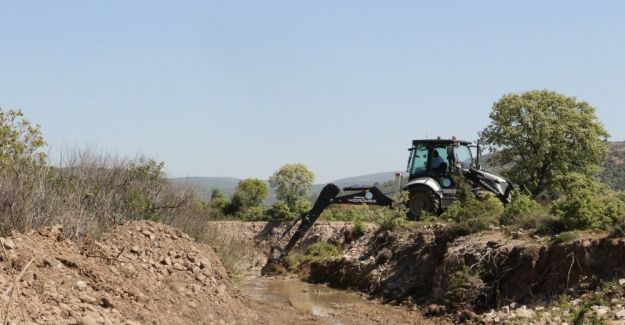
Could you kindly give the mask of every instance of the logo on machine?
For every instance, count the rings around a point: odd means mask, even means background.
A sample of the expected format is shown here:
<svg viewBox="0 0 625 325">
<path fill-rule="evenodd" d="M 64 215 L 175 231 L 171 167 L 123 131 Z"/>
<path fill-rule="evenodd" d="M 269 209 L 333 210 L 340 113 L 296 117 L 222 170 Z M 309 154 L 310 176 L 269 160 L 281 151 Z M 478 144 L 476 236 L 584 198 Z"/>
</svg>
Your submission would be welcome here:
<svg viewBox="0 0 625 325">
<path fill-rule="evenodd" d="M 364 193 L 364 197 L 363 195 L 356 195 L 348 199 L 347 201 L 351 203 L 364 204 L 377 204 L 377 202 L 374 198 L 374 196 L 372 192 L 368 191 Z"/>
</svg>

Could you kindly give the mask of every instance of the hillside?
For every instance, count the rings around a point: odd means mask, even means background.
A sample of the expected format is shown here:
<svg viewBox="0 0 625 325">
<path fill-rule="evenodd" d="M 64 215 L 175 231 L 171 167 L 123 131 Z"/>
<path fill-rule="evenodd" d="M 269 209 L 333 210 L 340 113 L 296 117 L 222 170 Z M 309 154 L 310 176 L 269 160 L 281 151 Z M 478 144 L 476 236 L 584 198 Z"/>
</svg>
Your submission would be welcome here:
<svg viewBox="0 0 625 325">
<path fill-rule="evenodd" d="M 170 178 L 169 180 L 175 184 L 179 185 L 188 186 L 194 189 L 202 199 L 209 199 L 213 189 L 217 189 L 223 192 L 227 196 L 231 196 L 240 179 L 231 177 L 187 177 L 183 178 Z"/>
<path fill-rule="evenodd" d="M 209 199 L 213 188 L 222 191 L 227 197 L 232 195 L 240 179 L 229 177 L 187 177 L 185 178 L 169 178 L 173 183 L 178 185 L 189 186 L 195 190 L 202 199 Z M 331 182 L 341 187 L 352 185 L 371 185 L 388 181 L 394 179 L 394 172 L 384 172 L 339 179 Z M 316 197 L 325 184 L 315 184 L 311 186 L 310 195 Z M 267 201 L 269 203 L 275 201 L 275 195 L 271 189 Z"/>
</svg>

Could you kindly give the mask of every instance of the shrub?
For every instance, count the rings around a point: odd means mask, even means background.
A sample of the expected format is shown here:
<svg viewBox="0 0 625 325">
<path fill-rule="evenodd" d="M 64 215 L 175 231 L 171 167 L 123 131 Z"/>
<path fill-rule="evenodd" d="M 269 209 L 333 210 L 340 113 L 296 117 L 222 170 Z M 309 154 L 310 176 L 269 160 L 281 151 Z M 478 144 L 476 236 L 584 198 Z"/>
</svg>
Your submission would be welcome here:
<svg viewBox="0 0 625 325">
<path fill-rule="evenodd" d="M 62 224 L 67 236 L 73 239 L 81 239 L 87 236 L 97 236 L 124 220 L 148 219 L 158 221 L 174 222 L 183 213 L 192 211 L 194 197 L 192 192 L 186 189 L 172 186 L 164 176 L 163 165 L 153 160 L 141 157 L 132 160 L 120 159 L 104 154 L 97 154 L 88 150 L 75 150 L 61 154 L 56 168 L 22 161 L 14 161 L 11 168 L 0 168 L 0 215 L 3 221 L 1 227 L 3 231 L 14 229 L 22 232 L 52 224 Z"/>
<path fill-rule="evenodd" d="M 358 220 L 354 222 L 353 227 L 351 230 L 352 237 L 354 238 L 358 238 L 364 235 L 365 231 L 365 227 L 363 222 L 360 220 Z"/>
<path fill-rule="evenodd" d="M 559 217 L 567 230 L 595 228 L 607 228 L 620 222 L 625 215 L 625 202 L 623 194 L 612 191 L 605 185 L 593 180 L 580 175 L 573 174 L 568 176 L 565 196 L 553 204 L 552 209 L 552 213 Z"/>
<path fill-rule="evenodd" d="M 445 295 L 445 303 L 452 309 L 456 310 L 464 308 L 472 309 L 472 308 L 476 303 L 479 297 L 483 294 L 483 290 L 487 287 L 475 270 L 465 267 L 463 269 L 455 272 L 450 276 Z"/>
<path fill-rule="evenodd" d="M 554 238 L 554 242 L 559 243 L 564 243 L 575 240 L 579 237 L 579 234 L 575 231 L 564 231 L 566 232 L 562 232 L 559 234 Z"/>
<path fill-rule="evenodd" d="M 319 261 L 338 256 L 341 254 L 341 250 L 338 246 L 325 242 L 318 242 L 312 244 L 308 246 L 304 254 L 298 258 L 299 263 L 304 263 L 312 261 Z"/>
<path fill-rule="evenodd" d="M 272 222 L 286 221 L 290 220 L 294 220 L 297 216 L 296 214 L 291 211 L 285 201 L 275 201 L 269 209 L 266 210 L 265 215 L 265 220 Z"/>
<path fill-rule="evenodd" d="M 266 213 L 266 209 L 263 207 L 257 206 L 255 207 L 249 207 L 242 210 L 237 213 L 237 218 L 248 221 L 256 221 L 265 220 Z"/>
<path fill-rule="evenodd" d="M 543 228 L 548 221 L 549 223 L 549 213 L 540 204 L 528 196 L 519 193 L 515 193 L 511 202 L 505 206 L 504 210 L 501 217 L 501 224 L 513 226 L 526 229 L 536 229 Z"/>
<path fill-rule="evenodd" d="M 464 201 L 460 200 L 455 202 L 442 214 L 440 218 L 450 220 L 456 223 L 467 226 L 473 232 L 477 232 L 483 230 L 488 229 L 490 225 L 498 225 L 501 216 L 504 210 L 503 204 L 495 197 L 489 193 L 479 197 L 475 197 L 470 195 L 466 196 Z"/>
</svg>

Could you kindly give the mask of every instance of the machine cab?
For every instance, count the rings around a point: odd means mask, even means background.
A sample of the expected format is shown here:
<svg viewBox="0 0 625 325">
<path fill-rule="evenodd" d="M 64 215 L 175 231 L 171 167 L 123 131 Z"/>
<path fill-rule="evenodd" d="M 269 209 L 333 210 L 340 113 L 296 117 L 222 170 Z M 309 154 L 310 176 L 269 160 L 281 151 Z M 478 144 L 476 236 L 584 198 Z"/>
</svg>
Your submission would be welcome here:
<svg viewBox="0 0 625 325">
<path fill-rule="evenodd" d="M 413 146 L 409 149 L 410 153 L 407 171 L 409 176 L 409 181 L 414 179 L 427 177 L 435 179 L 443 188 L 454 188 L 451 174 L 467 170 L 475 163 L 470 148 L 471 143 L 464 141 L 459 141 L 454 139 L 446 140 L 437 139 L 435 140 L 413 140 Z"/>
</svg>

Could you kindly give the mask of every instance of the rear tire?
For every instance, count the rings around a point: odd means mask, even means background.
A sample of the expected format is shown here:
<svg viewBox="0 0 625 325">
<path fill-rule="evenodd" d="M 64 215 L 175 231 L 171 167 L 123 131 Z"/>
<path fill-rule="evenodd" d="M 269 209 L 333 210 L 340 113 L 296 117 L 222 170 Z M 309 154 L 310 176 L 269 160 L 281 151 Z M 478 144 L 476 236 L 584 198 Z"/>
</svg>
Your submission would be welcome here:
<svg viewBox="0 0 625 325">
<path fill-rule="evenodd" d="M 424 186 L 419 186 L 410 190 L 410 198 L 408 204 L 409 211 L 409 215 L 410 219 L 417 220 L 422 216 L 423 212 L 426 212 L 430 214 L 438 214 L 440 209 L 440 202 L 438 197 L 435 192 L 428 188 Z"/>
</svg>

